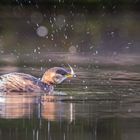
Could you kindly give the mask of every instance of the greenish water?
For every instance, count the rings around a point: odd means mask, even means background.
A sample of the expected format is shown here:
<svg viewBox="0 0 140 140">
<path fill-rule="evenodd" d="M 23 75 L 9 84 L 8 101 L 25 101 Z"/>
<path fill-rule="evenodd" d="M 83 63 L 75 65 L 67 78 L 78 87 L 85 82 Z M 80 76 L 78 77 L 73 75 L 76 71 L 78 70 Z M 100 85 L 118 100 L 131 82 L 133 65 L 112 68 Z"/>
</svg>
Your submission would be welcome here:
<svg viewBox="0 0 140 140">
<path fill-rule="evenodd" d="M 55 96 L 49 96 L 39 93 L 40 94 L 30 93 L 31 94 L 23 93 L 13 93 L 11 94 L 1 93 L 0 98 L 0 139 L 3 140 L 44 140 L 94 140 L 129 140 L 133 139 L 138 140 L 140 136 L 140 94 L 140 88 L 139 86 L 140 82 L 139 65 L 137 61 L 138 58 L 130 55 L 129 60 L 125 59 L 128 55 L 117 56 L 116 58 L 104 59 L 104 57 L 82 56 L 59 53 L 55 54 L 48 54 L 50 59 L 55 56 L 58 58 L 63 58 L 48 63 L 47 68 L 52 67 L 57 65 L 67 67 L 64 57 L 68 58 L 71 57 L 75 61 L 74 65 L 70 60 L 68 61 L 73 67 L 78 77 L 70 80 L 72 81 L 66 81 L 61 85 L 55 87 Z M 11 63 L 9 58 L 7 61 L 1 59 L 0 74 L 8 73 L 12 71 L 24 72 L 40 77 L 46 69 L 44 64 L 42 69 L 39 63 L 31 63 L 25 59 L 29 63 L 17 65 L 17 63 Z M 4 55 L 0 57 L 5 59 Z M 83 63 L 90 59 L 87 63 Z"/>
</svg>

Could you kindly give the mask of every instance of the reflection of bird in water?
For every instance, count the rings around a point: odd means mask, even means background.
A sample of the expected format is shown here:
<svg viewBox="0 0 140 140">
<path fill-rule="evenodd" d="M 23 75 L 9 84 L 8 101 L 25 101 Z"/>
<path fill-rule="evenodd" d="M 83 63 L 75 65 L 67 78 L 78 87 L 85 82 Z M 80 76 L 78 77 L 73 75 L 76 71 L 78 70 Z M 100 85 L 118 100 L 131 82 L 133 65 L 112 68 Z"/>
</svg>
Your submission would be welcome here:
<svg viewBox="0 0 140 140">
<path fill-rule="evenodd" d="M 70 67 L 70 71 L 67 70 L 61 67 L 56 67 L 48 69 L 44 74 L 42 78 L 43 79 L 39 79 L 35 77 L 28 74 L 20 73 L 16 73 L 16 72 L 8 74 L 7 74 L 0 76 L 0 91 L 3 92 L 45 92 L 49 93 L 53 91 L 53 87 L 54 85 L 62 83 L 65 79 L 70 78 L 75 76 L 75 74 L 71 66 L 68 67 Z"/>
<path fill-rule="evenodd" d="M 34 103 L 36 103 L 37 97 L 38 96 L 30 95 L 32 94 L 25 96 L 21 95 L 16 92 L 17 93 L 12 94 L 8 94 L 0 96 L 0 118 L 9 119 L 15 119 L 20 118 L 27 117 L 32 115 L 34 111 L 33 106 L 34 108 Z"/>
</svg>

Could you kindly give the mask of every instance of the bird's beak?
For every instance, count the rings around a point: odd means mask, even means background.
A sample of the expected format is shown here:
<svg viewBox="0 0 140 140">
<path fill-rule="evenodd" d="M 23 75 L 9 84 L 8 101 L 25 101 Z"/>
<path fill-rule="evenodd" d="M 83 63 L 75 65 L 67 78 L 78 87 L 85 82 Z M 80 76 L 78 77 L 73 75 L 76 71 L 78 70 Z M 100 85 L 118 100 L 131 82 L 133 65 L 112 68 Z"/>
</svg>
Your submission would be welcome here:
<svg viewBox="0 0 140 140">
<path fill-rule="evenodd" d="M 74 76 L 72 74 L 68 74 L 67 73 L 66 78 L 72 78 Z"/>
<path fill-rule="evenodd" d="M 68 78 L 76 77 L 76 75 L 72 67 L 68 64 L 68 65 L 70 69 L 70 73 L 65 76 Z"/>
</svg>

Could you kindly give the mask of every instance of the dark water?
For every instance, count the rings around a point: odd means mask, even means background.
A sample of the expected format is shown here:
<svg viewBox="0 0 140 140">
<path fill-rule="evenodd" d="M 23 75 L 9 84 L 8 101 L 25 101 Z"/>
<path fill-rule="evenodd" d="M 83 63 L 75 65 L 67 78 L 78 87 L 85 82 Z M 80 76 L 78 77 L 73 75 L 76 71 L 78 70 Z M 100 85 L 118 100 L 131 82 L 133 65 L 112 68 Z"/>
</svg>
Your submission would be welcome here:
<svg viewBox="0 0 140 140">
<path fill-rule="evenodd" d="M 74 65 L 69 59 L 69 61 L 77 74 L 77 78 L 67 81 L 61 85 L 58 85 L 55 89 L 55 96 L 49 96 L 39 93 L 40 94 L 13 93 L 11 94 L 1 93 L 0 98 L 0 140 L 49 140 L 98 140 L 138 140 L 140 136 L 140 82 L 139 65 L 136 60 L 139 58 L 134 59 L 136 57 L 129 56 L 129 61 L 126 55 L 116 58 L 104 59 L 104 57 L 95 57 L 72 55 L 68 56 L 76 60 Z M 16 71 L 28 73 L 37 76 L 41 76 L 45 69 L 31 64 L 27 67 L 21 66 L 17 66 L 13 64 L 10 66 L 10 62 L 7 62 L 9 65 L 3 65 L 1 59 L 0 75 L 12 71 Z M 64 59 L 57 59 L 57 63 L 47 66 L 50 67 L 60 65 L 67 67 L 64 63 Z M 64 53 L 54 55 L 63 57 Z M 84 63 L 88 59 L 89 59 L 88 63 Z M 99 63 L 94 63 L 98 61 Z"/>
</svg>

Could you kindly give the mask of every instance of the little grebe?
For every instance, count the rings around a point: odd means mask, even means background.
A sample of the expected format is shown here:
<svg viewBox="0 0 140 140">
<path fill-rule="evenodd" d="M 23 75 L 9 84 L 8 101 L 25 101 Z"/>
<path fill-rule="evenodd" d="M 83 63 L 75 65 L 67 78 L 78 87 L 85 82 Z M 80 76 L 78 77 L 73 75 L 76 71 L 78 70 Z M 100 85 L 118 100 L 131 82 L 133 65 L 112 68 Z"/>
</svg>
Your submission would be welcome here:
<svg viewBox="0 0 140 140">
<path fill-rule="evenodd" d="M 37 78 L 28 74 L 20 73 L 15 72 L 7 74 L 0 76 L 0 92 L 45 92 L 49 93 L 53 92 L 54 85 L 62 83 L 65 79 L 73 77 L 75 77 L 75 74 L 71 66 L 68 67 L 70 67 L 70 71 L 67 70 L 61 67 L 54 67 L 47 70 L 44 74 L 42 78 L 42 79 Z"/>
</svg>

